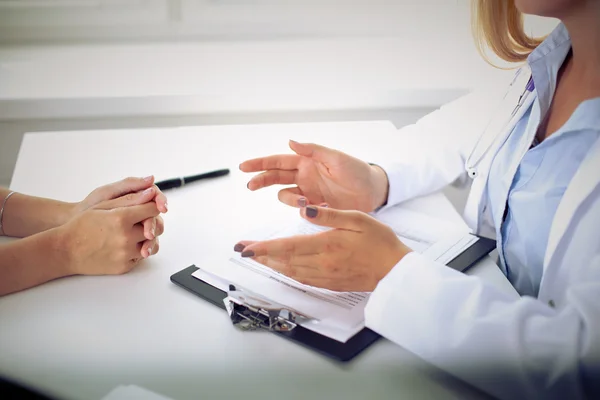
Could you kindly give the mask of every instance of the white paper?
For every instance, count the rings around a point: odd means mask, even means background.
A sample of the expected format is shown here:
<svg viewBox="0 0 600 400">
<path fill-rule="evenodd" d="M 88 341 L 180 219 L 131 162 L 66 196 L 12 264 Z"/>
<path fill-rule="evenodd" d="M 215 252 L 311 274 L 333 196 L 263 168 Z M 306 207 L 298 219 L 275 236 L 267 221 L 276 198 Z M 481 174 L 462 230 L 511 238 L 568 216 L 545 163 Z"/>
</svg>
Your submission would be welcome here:
<svg viewBox="0 0 600 400">
<path fill-rule="evenodd" d="M 239 290 L 246 290 L 295 310 L 315 320 L 301 324 L 306 328 L 344 343 L 364 327 L 364 310 L 370 294 L 363 292 L 337 292 L 304 285 L 250 259 L 242 258 L 235 252 L 225 266 L 219 262 L 207 264 L 192 275 L 226 291 L 231 283 Z M 420 213 L 395 207 L 377 216 L 377 219 L 391 227 L 404 243 L 412 249 L 432 259 L 446 264 L 478 238 L 468 234 L 468 228 L 436 219 Z M 304 234 L 312 234 L 329 229 L 314 225 L 304 220 L 299 220 L 299 224 L 273 232 L 259 239 L 265 240 Z"/>
</svg>

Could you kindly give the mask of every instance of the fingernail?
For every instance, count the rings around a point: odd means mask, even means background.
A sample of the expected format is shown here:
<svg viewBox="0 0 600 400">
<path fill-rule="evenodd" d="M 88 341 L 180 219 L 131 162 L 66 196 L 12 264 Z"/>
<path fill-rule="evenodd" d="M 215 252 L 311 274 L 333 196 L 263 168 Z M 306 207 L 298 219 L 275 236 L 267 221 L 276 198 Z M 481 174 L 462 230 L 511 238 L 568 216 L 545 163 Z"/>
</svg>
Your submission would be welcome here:
<svg viewBox="0 0 600 400">
<path fill-rule="evenodd" d="M 156 238 L 155 229 L 155 228 L 152 228 L 151 233 L 154 239 L 155 236 Z"/>
<path fill-rule="evenodd" d="M 315 207 L 310 206 L 306 208 L 306 216 L 310 218 L 314 218 L 317 216 L 318 212 L 317 208 Z"/>
<path fill-rule="evenodd" d="M 245 246 L 241 243 L 237 243 L 234 247 L 234 251 L 237 252 L 242 252 L 244 250 Z"/>
<path fill-rule="evenodd" d="M 148 250 L 148 254 L 149 256 L 153 254 L 152 253 L 153 247 L 149 247 Z"/>
<path fill-rule="evenodd" d="M 321 206 L 319 207 L 328 208 L 328 204 L 326 203 L 324 203 L 320 205 Z"/>
<path fill-rule="evenodd" d="M 144 177 L 143 180 L 147 182 L 151 182 L 153 178 L 152 174 L 151 176 Z"/>
<path fill-rule="evenodd" d="M 242 252 L 241 256 L 245 258 L 252 257 L 256 256 L 255 255 L 254 251 L 253 251 L 249 250 L 251 251 L 246 251 Z"/>
<path fill-rule="evenodd" d="M 168 210 L 168 205 L 166 201 L 164 204 L 164 207 L 167 212 Z"/>
<path fill-rule="evenodd" d="M 247 189 L 251 190 L 250 189 L 250 182 L 248 182 L 247 185 Z"/>
<path fill-rule="evenodd" d="M 306 205 L 306 200 L 305 198 L 302 198 L 298 199 L 298 205 L 301 207 L 305 207 Z"/>
<path fill-rule="evenodd" d="M 146 188 L 148 189 L 144 190 L 143 195 L 147 195 L 153 193 L 154 189 L 153 187 L 149 187 L 151 188 Z"/>
<path fill-rule="evenodd" d="M 239 164 L 238 167 L 239 170 L 241 170 L 241 165 L 243 164 Z"/>
</svg>

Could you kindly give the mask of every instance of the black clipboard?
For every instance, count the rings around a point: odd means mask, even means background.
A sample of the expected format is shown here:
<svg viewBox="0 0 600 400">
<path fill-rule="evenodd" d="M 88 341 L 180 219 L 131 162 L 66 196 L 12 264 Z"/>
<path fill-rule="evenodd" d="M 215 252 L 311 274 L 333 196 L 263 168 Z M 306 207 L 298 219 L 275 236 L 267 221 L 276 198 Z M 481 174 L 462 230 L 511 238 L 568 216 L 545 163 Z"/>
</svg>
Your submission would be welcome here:
<svg viewBox="0 0 600 400">
<path fill-rule="evenodd" d="M 340 362 L 348 362 L 380 338 L 380 335 L 366 327 L 344 343 L 332 339 L 298 325 L 296 328 L 288 332 L 271 332 L 319 353 L 327 357 Z M 175 284 L 226 311 L 223 300 L 227 297 L 227 293 L 191 275 L 200 268 L 192 265 L 172 275 L 170 279 Z M 448 267 L 464 272 L 496 248 L 496 241 L 479 236 L 479 240 L 472 245 L 447 264 Z"/>
</svg>

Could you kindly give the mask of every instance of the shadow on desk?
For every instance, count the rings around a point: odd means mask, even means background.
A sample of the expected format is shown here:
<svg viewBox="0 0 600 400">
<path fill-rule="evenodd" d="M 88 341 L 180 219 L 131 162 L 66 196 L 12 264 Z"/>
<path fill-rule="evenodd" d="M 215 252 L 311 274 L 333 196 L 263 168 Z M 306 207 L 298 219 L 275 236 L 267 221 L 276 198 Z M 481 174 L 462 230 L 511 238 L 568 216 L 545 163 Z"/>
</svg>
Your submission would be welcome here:
<svg viewBox="0 0 600 400">
<path fill-rule="evenodd" d="M 0 398 L 7 400 L 19 399 L 20 400 L 58 400 L 58 399 L 47 396 L 23 385 L 7 379 L 0 376 Z"/>
</svg>

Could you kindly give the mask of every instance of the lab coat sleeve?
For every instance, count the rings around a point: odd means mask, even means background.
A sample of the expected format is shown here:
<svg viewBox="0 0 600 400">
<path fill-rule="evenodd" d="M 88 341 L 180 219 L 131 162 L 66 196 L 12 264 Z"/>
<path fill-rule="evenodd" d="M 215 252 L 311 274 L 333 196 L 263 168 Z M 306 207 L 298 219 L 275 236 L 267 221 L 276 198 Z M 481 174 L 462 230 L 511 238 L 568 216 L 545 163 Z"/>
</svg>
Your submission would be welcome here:
<svg viewBox="0 0 600 400">
<path fill-rule="evenodd" d="M 371 296 L 365 311 L 366 325 L 383 336 L 463 380 L 501 399 L 531 398 L 558 399 L 575 399 L 588 397 L 599 395 L 597 381 L 599 371 L 600 305 L 598 301 L 600 282 L 591 280 L 569 286 L 565 303 L 556 308 L 530 297 L 514 298 L 475 276 L 468 276 L 430 260 L 417 253 L 410 253 L 381 281 Z M 600 252 L 591 262 L 591 270 L 600 271 Z"/>
<path fill-rule="evenodd" d="M 439 109 L 425 116 L 414 124 L 401 128 L 390 143 L 386 143 L 381 159 L 370 161 L 383 169 L 388 176 L 389 190 L 386 206 L 392 206 L 412 198 L 432 193 L 450 184 L 457 182 L 466 182 L 465 163 L 468 155 L 498 106 L 507 87 L 503 81 L 485 89 L 477 90 L 443 106 Z"/>
</svg>

